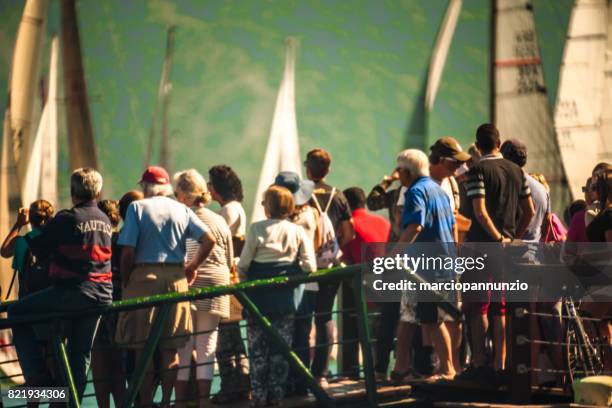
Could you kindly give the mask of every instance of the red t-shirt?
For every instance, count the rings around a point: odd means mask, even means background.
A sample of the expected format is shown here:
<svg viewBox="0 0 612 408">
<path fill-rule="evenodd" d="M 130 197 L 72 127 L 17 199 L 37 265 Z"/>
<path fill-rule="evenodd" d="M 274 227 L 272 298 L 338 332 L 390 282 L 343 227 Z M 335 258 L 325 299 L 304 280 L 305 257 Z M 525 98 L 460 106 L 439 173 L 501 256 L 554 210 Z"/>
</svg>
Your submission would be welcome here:
<svg viewBox="0 0 612 408">
<path fill-rule="evenodd" d="M 373 257 L 378 255 L 374 253 L 366 255 L 366 259 L 362 259 L 362 245 L 368 243 L 382 243 L 387 242 L 390 231 L 390 223 L 384 218 L 378 215 L 372 214 L 364 209 L 358 209 L 352 212 L 353 223 L 355 232 L 355 238 L 350 241 L 342 248 L 343 254 L 343 258 L 347 263 L 356 264 L 366 261 L 371 261 Z M 384 255 L 384 248 L 380 247 L 381 256 Z"/>
</svg>

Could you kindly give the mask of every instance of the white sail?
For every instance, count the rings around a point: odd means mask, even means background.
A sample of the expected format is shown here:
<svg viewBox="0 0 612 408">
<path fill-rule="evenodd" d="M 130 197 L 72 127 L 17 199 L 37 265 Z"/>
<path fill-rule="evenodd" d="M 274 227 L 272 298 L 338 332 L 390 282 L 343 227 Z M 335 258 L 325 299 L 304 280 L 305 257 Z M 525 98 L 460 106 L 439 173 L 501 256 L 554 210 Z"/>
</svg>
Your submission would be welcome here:
<svg viewBox="0 0 612 408">
<path fill-rule="evenodd" d="M 545 86 L 531 0 L 495 0 L 495 22 L 494 63 L 493 114 L 494 122 L 500 131 L 502 139 L 519 138 L 528 146 L 528 160 L 525 171 L 544 174 L 551 188 L 551 201 L 557 210 L 567 204 L 569 197 L 563 169 L 559 156 L 559 148 L 557 144 Z"/>
<path fill-rule="evenodd" d="M 156 162 L 170 172 L 170 166 L 171 162 L 170 153 L 170 138 L 168 132 L 168 115 L 170 95 L 172 90 L 172 83 L 170 77 L 173 57 L 174 41 L 176 26 L 170 26 L 167 31 L 166 48 L 165 55 L 158 91 L 156 103 L 154 109 L 153 118 L 148 139 L 144 167 L 149 167 L 152 162 Z M 153 148 L 156 140 L 159 120 L 158 115 L 161 109 L 161 139 L 159 153 L 159 161 L 153 160 Z"/>
<path fill-rule="evenodd" d="M 252 221 L 255 222 L 266 218 L 261 203 L 263 193 L 273 182 L 279 171 L 292 171 L 301 175 L 301 163 L 295 106 L 295 62 L 297 42 L 294 38 L 288 38 L 287 43 L 283 78 L 278 93 L 272 125 L 253 206 Z"/>
<path fill-rule="evenodd" d="M 10 113 L 8 108 L 4 113 L 2 147 L 0 159 L 0 236 L 6 237 L 16 218 L 17 211 L 21 205 L 21 200 L 18 182 L 16 165 L 14 161 L 10 123 Z M 13 272 L 11 265 L 11 260 L 0 257 L 0 287 L 2 299 L 5 299 Z"/>
<path fill-rule="evenodd" d="M 26 205 L 39 198 L 43 198 L 55 205 L 57 204 L 57 87 L 58 52 L 59 43 L 57 37 L 53 37 L 51 45 L 48 98 L 43 109 L 37 132 L 34 139 L 24 185 L 21 191 L 22 197 L 22 202 Z"/>
<path fill-rule="evenodd" d="M 10 113 L 8 108 L 4 115 L 1 153 L 0 154 L 0 235 L 5 238 L 15 220 L 20 201 L 15 163 L 14 163 L 10 125 Z M 14 272 L 12 268 L 12 259 L 7 259 L 0 257 L 0 297 L 1 301 L 16 299 L 18 284 L 15 279 L 11 288 L 11 282 L 14 278 Z M 21 375 L 21 369 L 17 360 L 15 347 L 1 347 L 0 352 L 0 371 L 3 375 L 12 376 L 11 381 L 17 384 L 23 384 L 25 379 Z M 12 330 L 0 330 L 0 344 L 12 344 Z M 10 294 L 7 292 L 10 287 Z"/>
<path fill-rule="evenodd" d="M 436 41 L 429 64 L 427 85 L 425 97 L 425 106 L 427 111 L 431 111 L 433 107 L 440 84 L 444 68 L 459 17 L 462 5 L 462 0 L 449 0 L 446 12 L 439 32 Z"/>
<path fill-rule="evenodd" d="M 40 181 L 41 171 L 43 136 L 45 132 L 45 125 L 49 115 L 48 110 L 45 105 L 42 111 L 41 117 L 37 131 L 32 142 L 32 146 L 24 179 L 25 181 L 21 189 L 21 196 L 22 204 L 25 208 L 33 201 L 40 197 Z"/>
<path fill-rule="evenodd" d="M 612 14 L 610 2 L 606 0 L 577 0 L 571 14 L 561 70 L 555 115 L 555 125 L 562 158 L 574 200 L 582 196 L 581 187 L 590 176 L 593 167 L 600 162 L 612 162 Z"/>
<path fill-rule="evenodd" d="M 42 51 L 48 7 L 48 0 L 27 0 L 19 27 L 13 56 L 10 86 L 10 119 L 14 160 L 17 166 L 17 175 L 21 188 L 25 183 L 25 176 L 30 159 L 30 153 L 33 146 L 33 132 L 32 128 L 35 98 L 38 83 L 40 62 Z"/>
<path fill-rule="evenodd" d="M 59 50 L 59 38 L 53 37 L 51 44 L 51 51 L 48 96 L 45 108 L 44 114 L 46 114 L 45 121 L 41 121 L 41 125 L 44 129 L 42 140 L 41 159 L 40 192 L 40 197 L 45 199 L 55 206 L 58 204 L 58 185 L 57 181 L 58 161 L 58 108 L 57 104 L 58 98 Z"/>
<path fill-rule="evenodd" d="M 25 5 L 14 48 L 9 86 L 9 105 L 5 112 L 4 117 L 2 143 L 2 150 L 0 158 L 0 236 L 5 237 L 8 233 L 19 209 L 24 203 L 21 196 L 21 189 L 25 181 L 25 175 L 28 164 L 32 142 L 31 128 L 40 59 L 42 51 L 44 29 L 48 6 L 48 0 L 28 0 Z M 12 275 L 12 270 L 10 262 L 4 259 L 0 259 L 0 285 L 4 300 Z M 13 287 L 12 297 L 16 292 Z"/>
</svg>

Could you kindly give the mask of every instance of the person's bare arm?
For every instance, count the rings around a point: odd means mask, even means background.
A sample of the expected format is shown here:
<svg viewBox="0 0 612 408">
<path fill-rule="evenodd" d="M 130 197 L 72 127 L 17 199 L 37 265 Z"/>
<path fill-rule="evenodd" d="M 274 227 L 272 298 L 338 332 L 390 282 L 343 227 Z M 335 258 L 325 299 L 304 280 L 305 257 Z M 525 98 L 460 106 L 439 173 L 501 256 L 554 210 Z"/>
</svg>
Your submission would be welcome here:
<svg viewBox="0 0 612 408">
<path fill-rule="evenodd" d="M 10 258 L 13 256 L 17 238 L 18 238 L 21 227 L 15 224 L 9 232 L 4 241 L 0 250 L 0 256 L 4 258 Z"/>
<path fill-rule="evenodd" d="M 418 224 L 410 224 L 405 228 L 400 237 L 399 242 L 403 244 L 414 243 L 416 239 L 424 227 Z"/>
<path fill-rule="evenodd" d="M 486 208 L 485 201 L 484 197 L 477 197 L 472 200 L 473 211 L 477 221 L 488 234 L 495 240 L 499 241 L 502 236 L 503 238 L 502 242 L 507 242 L 512 241 L 508 238 L 503 236 L 501 232 L 497 229 L 492 220 Z"/>
<path fill-rule="evenodd" d="M 397 254 L 404 252 L 405 245 L 408 244 L 414 243 L 418 236 L 422 230 L 422 226 L 418 224 L 409 224 L 403 231 L 399 238 L 398 242 L 393 248 L 390 253 L 386 254 L 389 258 Z"/>
<path fill-rule="evenodd" d="M 531 196 L 529 196 L 524 198 L 520 199 L 519 204 L 521 211 L 521 215 L 515 236 L 517 239 L 521 239 L 524 235 L 532 219 L 535 215 L 535 207 Z"/>
<path fill-rule="evenodd" d="M 121 254 L 120 267 L 122 279 L 122 286 L 125 287 L 127 286 L 131 273 L 133 268 L 135 256 L 135 247 L 131 246 L 122 246 L 121 250 Z"/>
<path fill-rule="evenodd" d="M 20 229 L 29 223 L 28 214 L 28 209 L 20 208 L 19 210 L 17 219 L 14 225 L 6 237 L 0 248 L 0 256 L 4 258 L 9 258 L 13 256 L 16 243 L 16 240 L 19 236 Z"/>
<path fill-rule="evenodd" d="M 200 264 L 208 257 L 212 250 L 215 244 L 215 241 L 212 235 L 208 231 L 199 239 L 200 246 L 196 254 L 186 266 L 185 264 L 185 274 L 189 285 L 193 284 L 197 276 L 196 271 Z"/>
<path fill-rule="evenodd" d="M 342 248 L 350 241 L 354 238 L 355 234 L 352 219 L 341 222 L 339 228 L 339 246 Z"/>
</svg>

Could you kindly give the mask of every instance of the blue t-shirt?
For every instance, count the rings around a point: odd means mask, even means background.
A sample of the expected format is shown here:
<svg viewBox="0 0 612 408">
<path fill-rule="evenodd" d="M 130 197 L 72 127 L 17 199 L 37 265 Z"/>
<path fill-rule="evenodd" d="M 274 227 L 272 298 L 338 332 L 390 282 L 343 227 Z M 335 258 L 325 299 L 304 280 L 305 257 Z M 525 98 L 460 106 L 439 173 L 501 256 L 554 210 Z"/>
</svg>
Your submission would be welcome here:
<svg viewBox="0 0 612 408">
<path fill-rule="evenodd" d="M 449 197 L 436 182 L 429 177 L 420 177 L 405 191 L 405 201 L 401 219 L 401 226 L 403 230 L 409 225 L 418 223 L 422 228 L 414 243 L 406 249 L 406 254 L 415 257 L 423 256 L 432 257 L 455 257 L 453 226 L 455 221 L 451 206 Z M 418 272 L 421 277 L 430 282 L 438 281 L 448 281 L 454 277 L 453 269 L 443 269 L 425 269 Z"/>
<path fill-rule="evenodd" d="M 208 230 L 206 226 L 193 211 L 186 206 L 168 197 L 157 196 L 133 202 L 128 208 L 124 224 L 119 237 L 118 244 L 124 246 L 131 246 L 136 248 L 135 263 L 184 263 L 186 251 L 186 242 L 188 238 L 198 241 Z"/>
<path fill-rule="evenodd" d="M 409 224 L 417 224 L 422 226 L 422 230 L 418 236 L 415 242 L 454 242 L 453 227 L 455 220 L 451 207 L 450 201 L 448 196 L 436 182 L 429 177 L 421 177 L 414 182 L 405 192 L 405 202 L 401 218 L 401 226 L 404 230 Z"/>
</svg>

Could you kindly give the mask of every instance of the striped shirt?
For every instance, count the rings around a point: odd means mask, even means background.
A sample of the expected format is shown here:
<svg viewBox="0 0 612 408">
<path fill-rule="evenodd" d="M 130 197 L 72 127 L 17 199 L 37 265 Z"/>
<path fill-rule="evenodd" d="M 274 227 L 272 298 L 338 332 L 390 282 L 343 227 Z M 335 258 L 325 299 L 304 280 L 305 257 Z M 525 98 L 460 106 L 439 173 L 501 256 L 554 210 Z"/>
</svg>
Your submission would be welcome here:
<svg viewBox="0 0 612 408">
<path fill-rule="evenodd" d="M 525 176 L 521 168 L 515 164 L 505 159 L 499 154 L 490 154 L 482 157 L 477 165 L 470 169 L 466 183 L 467 198 L 471 201 L 477 198 L 484 198 L 487 211 L 497 229 L 507 237 L 515 237 L 517 222 L 519 218 L 519 200 L 530 197 L 531 193 Z M 468 204 L 467 209 L 468 216 L 472 221 L 471 227 L 466 240 L 473 242 L 495 242 L 495 237 L 491 237 L 480 224 L 476 218 L 472 206 Z"/>
<path fill-rule="evenodd" d="M 197 271 L 197 277 L 192 287 L 199 288 L 207 287 L 217 285 L 226 285 L 230 283 L 230 271 L 233 260 L 232 236 L 231 231 L 223 217 L 208 209 L 203 207 L 193 209 L 197 217 L 204 223 L 215 240 L 215 244 L 210 254 L 199 267 Z M 194 304 L 199 311 L 203 311 L 219 315 L 222 317 L 229 317 L 229 296 L 219 296 L 213 298 L 196 300 Z M 186 260 L 188 261 L 195 257 L 200 247 L 200 243 L 192 239 L 187 239 L 186 246 Z"/>
</svg>

